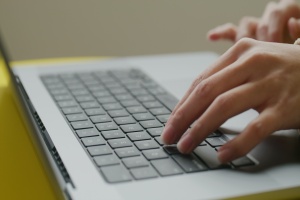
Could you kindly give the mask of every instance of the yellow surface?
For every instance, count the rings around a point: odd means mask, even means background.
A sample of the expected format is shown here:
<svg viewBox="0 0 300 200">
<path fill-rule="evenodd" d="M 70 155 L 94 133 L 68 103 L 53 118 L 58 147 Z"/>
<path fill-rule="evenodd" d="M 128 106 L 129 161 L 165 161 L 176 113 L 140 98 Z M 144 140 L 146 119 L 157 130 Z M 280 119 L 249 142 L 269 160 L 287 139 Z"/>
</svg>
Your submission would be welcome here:
<svg viewBox="0 0 300 200">
<path fill-rule="evenodd" d="M 0 144 L 0 200 L 15 200 L 19 199 L 26 200 L 53 200 L 58 198 L 58 196 L 54 191 L 54 187 L 52 187 L 48 178 L 45 170 L 41 163 L 29 137 L 27 131 L 19 114 L 11 92 L 9 88 L 8 79 L 6 72 L 2 66 L 0 66 Z M 69 59 L 40 60 L 19 62 L 15 62 L 12 64 L 20 64 L 24 65 L 29 64 L 44 64 L 48 63 L 77 61 L 79 59 L 75 59 L 67 58 Z M 79 58 L 84 61 L 86 58 Z M 96 59 L 94 58 L 87 58 L 88 59 Z"/>
<path fill-rule="evenodd" d="M 26 200 L 33 200 L 37 199 L 50 200 L 58 199 L 59 195 L 54 192 L 54 187 L 50 185 L 50 181 L 46 174 L 46 172 L 39 159 L 26 130 L 18 111 L 9 88 L 7 75 L 0 65 L 0 132 L 1 136 L 0 141 L 0 199 L 10 199 L 15 200 L 19 199 Z M 254 199 L 300 199 L 300 188 L 293 188 L 287 190 L 248 196 L 235 199 L 243 199 L 247 200 Z M 62 62 L 67 62 L 81 60 L 100 59 L 94 57 L 92 58 L 79 58 L 74 59 L 70 58 L 64 59 L 49 59 L 17 62 L 11 63 L 24 65 L 37 64 L 44 64 Z"/>
</svg>

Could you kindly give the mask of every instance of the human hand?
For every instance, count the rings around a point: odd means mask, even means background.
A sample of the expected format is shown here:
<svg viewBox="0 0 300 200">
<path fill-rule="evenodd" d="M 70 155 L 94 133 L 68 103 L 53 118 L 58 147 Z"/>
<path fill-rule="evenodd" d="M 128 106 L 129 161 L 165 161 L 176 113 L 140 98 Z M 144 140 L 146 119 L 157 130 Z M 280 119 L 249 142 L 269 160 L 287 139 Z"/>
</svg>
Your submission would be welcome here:
<svg viewBox="0 0 300 200">
<path fill-rule="evenodd" d="M 229 40 L 235 42 L 244 37 L 252 38 L 257 40 L 274 42 L 287 43 L 293 43 L 296 39 L 300 37 L 300 18 L 300 6 L 293 0 L 282 0 L 278 3 L 270 2 L 267 6 L 261 18 L 250 17 L 246 17 L 242 18 L 238 26 L 230 23 L 222 25 L 213 29 L 208 32 L 208 38 L 213 41 L 220 40 Z"/>
<path fill-rule="evenodd" d="M 220 148 L 218 155 L 221 162 L 226 163 L 246 154 L 258 144 L 275 131 L 300 127 L 300 46 L 286 44 L 263 42 L 251 39 L 245 38 L 239 41 L 220 57 L 216 62 L 197 77 L 185 95 L 174 109 L 161 136 L 165 144 L 172 144 L 178 142 L 177 146 L 180 152 L 185 153 L 190 153 L 211 133 L 221 126 L 228 119 L 251 108 L 255 110 L 259 113 L 258 117 L 251 122 L 240 134 Z M 186 131 L 193 122 L 193 127 Z"/>
</svg>

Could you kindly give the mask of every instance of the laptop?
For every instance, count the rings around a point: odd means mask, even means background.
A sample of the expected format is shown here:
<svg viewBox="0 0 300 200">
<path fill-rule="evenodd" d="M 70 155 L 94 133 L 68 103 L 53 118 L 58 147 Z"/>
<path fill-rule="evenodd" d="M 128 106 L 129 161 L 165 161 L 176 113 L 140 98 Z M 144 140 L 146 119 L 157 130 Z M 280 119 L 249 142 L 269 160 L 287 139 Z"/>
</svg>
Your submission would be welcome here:
<svg viewBox="0 0 300 200">
<path fill-rule="evenodd" d="M 76 200 L 109 199 L 115 200 L 124 199 L 136 200 L 171 199 L 175 200 L 216 199 L 223 199 L 299 187 L 300 183 L 300 143 L 298 131 L 292 130 L 276 132 L 246 156 L 227 164 L 220 164 L 216 156 L 218 148 L 237 134 L 256 116 L 255 112 L 250 110 L 228 121 L 219 129 L 213 132 L 189 155 L 181 155 L 176 148 L 176 144 L 167 146 L 161 142 L 160 135 L 167 120 L 177 102 L 181 98 L 193 79 L 219 56 L 208 52 L 122 58 L 103 61 L 99 60 L 41 66 L 35 65 L 26 67 L 16 66 L 12 70 L 9 66 L 9 59 L 0 40 L 1 57 L 0 61 L 9 75 L 14 96 L 24 120 L 48 171 L 63 198 Z"/>
</svg>

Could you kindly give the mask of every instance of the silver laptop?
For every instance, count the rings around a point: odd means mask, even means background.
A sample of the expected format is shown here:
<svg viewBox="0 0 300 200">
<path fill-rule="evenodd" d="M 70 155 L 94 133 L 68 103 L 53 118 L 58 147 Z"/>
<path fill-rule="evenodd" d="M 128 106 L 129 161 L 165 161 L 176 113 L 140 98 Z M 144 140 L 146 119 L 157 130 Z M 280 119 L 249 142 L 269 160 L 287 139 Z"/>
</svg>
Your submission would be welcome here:
<svg viewBox="0 0 300 200">
<path fill-rule="evenodd" d="M 233 137 L 257 114 L 251 110 L 226 122 L 220 129 L 213 132 L 189 155 L 182 155 L 176 150 L 176 145 L 164 146 L 160 139 L 161 132 L 172 110 L 193 79 L 213 61 L 217 58 L 216 54 L 205 52 L 173 55 L 124 58 L 105 61 L 96 61 L 42 66 L 15 67 L 11 70 L 1 42 L 1 59 L 6 61 L 7 71 L 10 75 L 15 97 L 31 135 L 61 195 L 66 199 L 82 200 L 103 199 L 124 199 L 135 200 L 171 199 L 175 200 L 204 199 L 222 199 L 291 188 L 300 187 L 300 145 L 299 134 L 292 130 L 275 133 L 246 156 L 225 165 L 220 164 L 216 156 L 218 148 Z"/>
</svg>

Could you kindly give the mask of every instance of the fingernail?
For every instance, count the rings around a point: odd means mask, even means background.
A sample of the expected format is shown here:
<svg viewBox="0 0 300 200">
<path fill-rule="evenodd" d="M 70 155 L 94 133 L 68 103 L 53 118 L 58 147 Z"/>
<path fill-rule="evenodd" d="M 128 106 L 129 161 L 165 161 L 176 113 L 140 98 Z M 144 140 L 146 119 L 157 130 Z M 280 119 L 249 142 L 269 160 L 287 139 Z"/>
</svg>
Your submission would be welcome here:
<svg viewBox="0 0 300 200">
<path fill-rule="evenodd" d="M 175 135 L 176 137 L 175 132 L 173 126 L 170 124 L 168 124 L 164 129 L 162 134 L 161 137 L 162 140 L 164 144 L 173 144 L 174 140 L 175 140 Z"/>
<path fill-rule="evenodd" d="M 193 150 L 194 146 L 194 140 L 191 136 L 190 134 L 186 134 L 185 136 L 181 138 L 177 145 L 177 147 L 180 152 L 186 154 L 184 153 L 189 153 Z"/>
<path fill-rule="evenodd" d="M 220 148 L 218 152 L 218 158 L 221 163 L 227 163 L 232 160 L 233 155 L 233 151 L 232 153 L 231 149 L 227 148 Z"/>
</svg>

